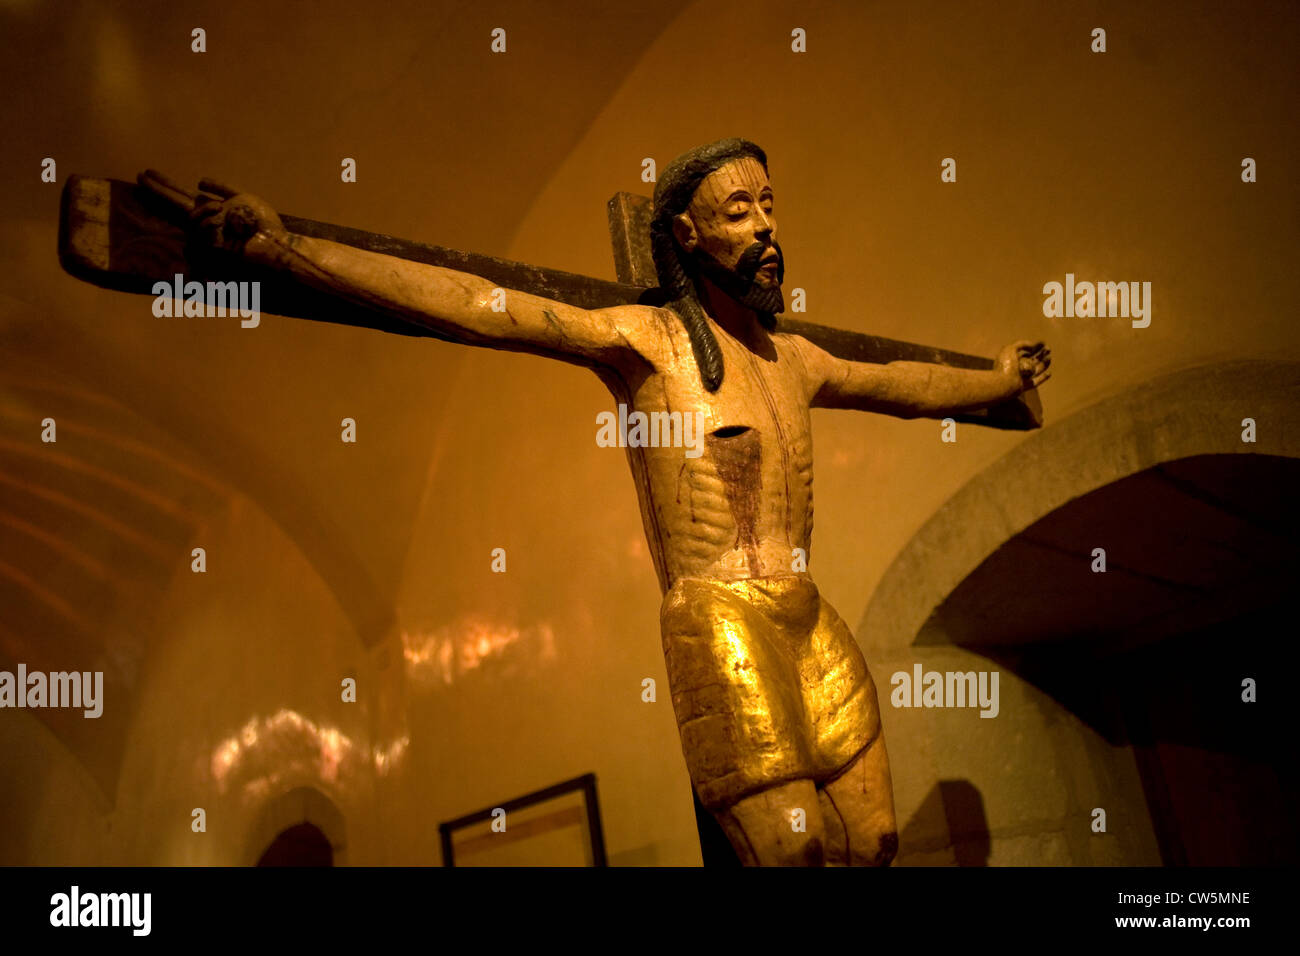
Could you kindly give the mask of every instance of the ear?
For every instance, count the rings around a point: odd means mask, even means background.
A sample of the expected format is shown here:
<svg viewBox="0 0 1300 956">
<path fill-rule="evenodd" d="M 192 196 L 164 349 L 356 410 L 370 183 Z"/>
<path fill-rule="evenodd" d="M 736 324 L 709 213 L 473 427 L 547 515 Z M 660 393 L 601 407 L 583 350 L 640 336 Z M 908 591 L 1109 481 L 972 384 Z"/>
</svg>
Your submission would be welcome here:
<svg viewBox="0 0 1300 956">
<path fill-rule="evenodd" d="M 672 222 L 672 228 L 675 239 L 684 250 L 689 253 L 693 252 L 698 245 L 699 239 L 695 226 L 688 213 L 684 212 L 675 217 Z"/>
</svg>

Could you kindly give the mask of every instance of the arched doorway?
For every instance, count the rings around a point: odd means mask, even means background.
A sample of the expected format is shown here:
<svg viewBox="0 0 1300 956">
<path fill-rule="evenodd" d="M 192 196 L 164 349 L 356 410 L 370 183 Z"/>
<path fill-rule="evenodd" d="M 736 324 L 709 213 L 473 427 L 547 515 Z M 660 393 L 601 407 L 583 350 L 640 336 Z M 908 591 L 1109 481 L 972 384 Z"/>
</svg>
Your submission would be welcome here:
<svg viewBox="0 0 1300 956">
<path fill-rule="evenodd" d="M 1161 859 L 1168 866 L 1288 865 L 1300 852 L 1300 834 L 1291 809 L 1300 799 L 1289 729 L 1293 720 L 1285 680 L 1295 669 L 1293 592 L 1300 577 L 1300 460 L 1260 455 L 1206 455 L 1165 463 L 1091 492 L 1050 513 L 998 548 L 936 608 L 916 636 L 918 646 L 954 645 L 973 651 L 1044 692 L 1115 748 L 1131 749 Z M 1243 700 L 1245 680 L 1256 681 L 1255 702 Z"/>
<path fill-rule="evenodd" d="M 856 632 L 868 654 L 911 646 L 929 616 L 988 556 L 1036 521 L 1081 496 L 1149 468 L 1200 455 L 1265 455 L 1300 459 L 1300 362 L 1239 361 L 1192 368 L 1166 375 L 1092 405 L 1031 436 L 969 482 L 927 521 L 897 556 L 876 587 Z M 1242 421 L 1249 418 L 1256 423 L 1254 443 L 1242 442 Z"/>
<path fill-rule="evenodd" d="M 312 787 L 298 787 L 281 794 L 265 804 L 246 842 L 245 858 L 251 866 L 326 866 L 343 865 L 346 861 L 345 821 L 342 813 L 329 797 Z"/>
<path fill-rule="evenodd" d="M 1003 709 L 999 719 L 961 722 L 942 711 L 894 710 L 885 721 L 901 731 L 891 742 L 904 827 L 900 859 L 907 855 L 909 828 L 924 862 L 961 862 L 967 845 L 991 848 L 992 863 L 1245 865 L 1289 862 L 1300 849 L 1300 836 L 1289 809 L 1300 796 L 1289 738 L 1285 679 L 1294 669 L 1290 593 L 1300 576 L 1300 401 L 1300 366 L 1294 363 L 1241 361 L 1177 371 L 1100 402 L 1030 437 L 962 488 L 906 545 L 875 591 L 857 633 L 870 659 L 887 670 L 1000 671 Z M 959 786 L 989 813 L 961 813 L 943 795 Z M 1256 702 L 1243 701 L 1246 680 L 1256 681 Z M 1243 441 L 1244 419 L 1252 420 L 1256 441 Z M 1103 548 L 1106 571 L 1093 570 Z M 1104 826 L 1089 826 L 1100 809 Z"/>
<path fill-rule="evenodd" d="M 333 851 L 329 841 L 321 830 L 310 823 L 301 823 L 292 826 L 278 834 L 257 862 L 258 867 L 327 867 L 333 865 Z"/>
</svg>

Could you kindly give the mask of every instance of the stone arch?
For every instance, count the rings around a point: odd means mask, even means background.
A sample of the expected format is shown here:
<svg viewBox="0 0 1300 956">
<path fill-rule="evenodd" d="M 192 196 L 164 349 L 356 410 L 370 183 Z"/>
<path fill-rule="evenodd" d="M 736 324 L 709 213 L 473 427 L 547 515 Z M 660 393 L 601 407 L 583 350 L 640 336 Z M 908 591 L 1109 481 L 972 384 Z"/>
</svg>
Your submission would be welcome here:
<svg viewBox="0 0 1300 956">
<path fill-rule="evenodd" d="M 343 814 L 330 798 L 315 788 L 303 786 L 295 788 L 269 800 L 264 806 L 249 834 L 243 854 L 243 865 L 254 866 L 278 835 L 290 828 L 303 823 L 310 823 L 324 834 L 331 846 L 334 865 L 346 865 L 346 826 Z"/>
<path fill-rule="evenodd" d="M 856 632 L 869 657 L 897 651 L 911 644 L 933 610 L 994 551 L 1044 516 L 1087 493 L 1160 464 L 1203 454 L 1263 454 L 1300 459 L 1300 362 L 1243 360 L 1209 364 L 1172 372 L 1102 400 L 1033 435 L 971 480 L 933 515 L 898 554 L 875 590 Z M 1242 442 L 1242 421 L 1247 417 L 1256 421 L 1256 443 Z"/>
</svg>

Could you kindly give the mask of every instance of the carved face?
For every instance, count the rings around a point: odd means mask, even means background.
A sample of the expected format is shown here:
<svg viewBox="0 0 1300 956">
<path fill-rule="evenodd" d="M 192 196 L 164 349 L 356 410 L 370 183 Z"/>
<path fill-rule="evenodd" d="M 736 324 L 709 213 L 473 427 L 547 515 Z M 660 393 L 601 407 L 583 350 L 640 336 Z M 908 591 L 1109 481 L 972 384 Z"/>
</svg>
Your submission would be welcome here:
<svg viewBox="0 0 1300 956">
<path fill-rule="evenodd" d="M 687 210 L 673 221 L 674 236 L 683 249 L 697 261 L 703 272 L 739 301 L 761 311 L 776 313 L 782 311 L 783 299 L 780 289 L 784 271 L 783 255 L 775 241 L 776 225 L 773 215 L 773 191 L 762 165 L 754 158 L 744 157 L 722 166 L 701 181 Z"/>
</svg>

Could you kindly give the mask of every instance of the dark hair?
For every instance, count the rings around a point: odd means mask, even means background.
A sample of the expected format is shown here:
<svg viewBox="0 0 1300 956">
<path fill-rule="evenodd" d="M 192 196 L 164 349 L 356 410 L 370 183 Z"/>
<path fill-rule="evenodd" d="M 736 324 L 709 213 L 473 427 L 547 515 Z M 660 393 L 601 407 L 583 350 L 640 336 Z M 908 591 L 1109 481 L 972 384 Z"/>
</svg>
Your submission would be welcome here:
<svg viewBox="0 0 1300 956">
<path fill-rule="evenodd" d="M 654 206 L 650 229 L 651 251 L 658 278 L 669 307 L 680 317 L 687 330 L 703 384 L 708 391 L 716 391 L 722 383 L 724 372 L 721 351 L 700 302 L 696 282 L 696 269 L 688 257 L 684 257 L 673 234 L 672 220 L 688 208 L 700 183 L 711 173 L 733 161 L 748 157 L 757 160 L 767 173 L 767 156 L 755 143 L 739 138 L 728 138 L 693 149 L 677 157 L 662 172 L 657 181 L 653 200 Z M 760 316 L 765 324 L 774 327 L 775 321 L 771 316 Z"/>
</svg>

